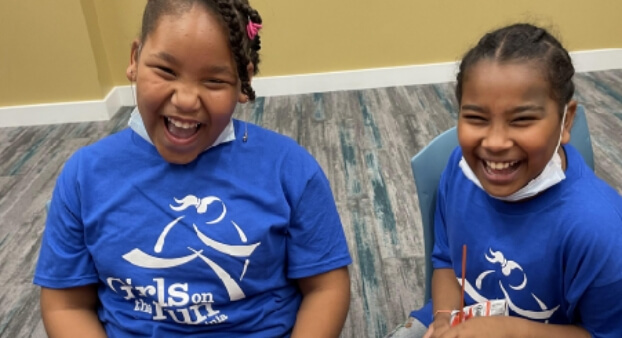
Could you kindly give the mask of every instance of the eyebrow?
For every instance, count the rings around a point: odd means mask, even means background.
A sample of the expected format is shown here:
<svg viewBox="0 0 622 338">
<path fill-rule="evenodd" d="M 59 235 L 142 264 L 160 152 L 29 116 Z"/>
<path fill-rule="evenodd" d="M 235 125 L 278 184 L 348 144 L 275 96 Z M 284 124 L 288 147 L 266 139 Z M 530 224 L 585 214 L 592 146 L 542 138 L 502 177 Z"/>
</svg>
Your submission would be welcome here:
<svg viewBox="0 0 622 338">
<path fill-rule="evenodd" d="M 484 113 L 485 111 L 485 109 L 479 106 L 466 104 L 461 106 L 461 110 L 469 110 L 481 113 Z"/>
<path fill-rule="evenodd" d="M 213 74 L 223 74 L 231 76 L 235 76 L 235 72 L 232 72 L 229 66 L 221 65 L 209 65 L 201 70 Z M 174 56 L 168 53 L 163 52 L 155 53 L 150 55 L 157 58 L 158 58 L 174 65 L 178 66 L 180 63 Z"/>
<path fill-rule="evenodd" d="M 231 72 L 233 71 L 230 69 L 230 67 L 222 65 L 211 65 L 202 69 L 205 70 L 209 73 L 212 74 L 223 74 L 235 77 L 235 72 Z"/>
<path fill-rule="evenodd" d="M 179 63 L 176 58 L 172 55 L 168 53 L 164 52 L 161 52 L 157 53 L 151 54 L 151 56 L 158 58 L 175 65 L 178 65 Z"/>
<path fill-rule="evenodd" d="M 509 113 L 514 114 L 516 114 L 528 111 L 535 111 L 544 112 L 545 110 L 543 106 L 539 105 L 522 105 L 524 106 L 520 106 L 516 107 L 509 111 Z"/>
<path fill-rule="evenodd" d="M 528 111 L 537 111 L 542 112 L 545 110 L 543 106 L 537 105 L 521 105 L 523 106 L 518 106 L 511 109 L 511 110 L 507 111 L 507 113 L 512 114 L 516 114 Z M 488 110 L 480 106 L 468 104 L 466 104 L 461 106 L 461 110 L 467 110 L 474 111 L 480 113 L 486 113 Z"/>
</svg>

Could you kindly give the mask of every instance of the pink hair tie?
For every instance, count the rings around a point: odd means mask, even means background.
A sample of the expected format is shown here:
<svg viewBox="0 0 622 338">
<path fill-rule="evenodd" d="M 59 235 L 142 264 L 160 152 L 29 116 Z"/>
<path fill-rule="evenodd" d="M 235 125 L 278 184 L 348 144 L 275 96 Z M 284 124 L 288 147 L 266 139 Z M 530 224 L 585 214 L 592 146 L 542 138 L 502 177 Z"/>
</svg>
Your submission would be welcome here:
<svg viewBox="0 0 622 338">
<path fill-rule="evenodd" d="M 247 30 L 247 34 L 250 40 L 254 40 L 262 26 L 261 24 L 256 23 L 252 22 L 249 18 L 248 23 L 248 24 L 246 28 Z"/>
</svg>

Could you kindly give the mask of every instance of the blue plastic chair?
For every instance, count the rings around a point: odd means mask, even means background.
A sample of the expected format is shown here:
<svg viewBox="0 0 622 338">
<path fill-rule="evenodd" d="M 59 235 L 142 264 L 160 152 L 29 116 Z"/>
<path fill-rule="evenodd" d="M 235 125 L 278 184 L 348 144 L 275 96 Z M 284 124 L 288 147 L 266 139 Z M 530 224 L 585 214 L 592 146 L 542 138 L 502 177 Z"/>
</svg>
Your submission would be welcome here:
<svg viewBox="0 0 622 338">
<path fill-rule="evenodd" d="M 417 190 L 422 221 L 425 249 L 425 303 L 431 298 L 431 284 L 432 270 L 431 257 L 434 241 L 434 215 L 436 203 L 437 190 L 441 174 L 447 164 L 450 154 L 458 145 L 456 127 L 453 127 L 433 139 L 428 145 L 412 158 L 411 165 Z M 571 144 L 581 153 L 585 161 L 590 168 L 594 169 L 593 151 L 586 117 L 583 106 L 578 105 L 571 133 Z"/>
</svg>

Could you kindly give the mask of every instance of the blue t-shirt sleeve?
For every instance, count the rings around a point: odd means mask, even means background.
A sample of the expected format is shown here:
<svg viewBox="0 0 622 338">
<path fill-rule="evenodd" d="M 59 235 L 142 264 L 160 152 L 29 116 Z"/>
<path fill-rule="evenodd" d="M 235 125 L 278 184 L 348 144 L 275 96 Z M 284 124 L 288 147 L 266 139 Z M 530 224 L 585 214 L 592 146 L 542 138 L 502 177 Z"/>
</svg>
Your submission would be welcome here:
<svg viewBox="0 0 622 338">
<path fill-rule="evenodd" d="M 41 247 L 34 277 L 34 283 L 43 287 L 60 289 L 81 286 L 98 282 L 97 272 L 90 253 L 85 242 L 84 229 L 81 219 L 77 175 L 79 167 L 79 153 L 68 160 L 56 183 L 43 234 Z"/>
<path fill-rule="evenodd" d="M 601 286 L 589 288 L 582 298 L 582 300 L 579 304 L 579 313 L 581 317 L 579 320 L 579 325 L 586 329 L 594 338 L 614 338 L 622 337 L 622 325 L 620 325 L 622 316 L 622 280 L 610 284 Z"/>
<path fill-rule="evenodd" d="M 330 271 L 351 264 L 351 259 L 342 226 L 328 181 L 321 169 L 319 167 L 308 181 L 299 199 L 292 209 L 291 222 L 288 229 L 287 248 L 288 261 L 287 276 L 294 279 L 309 277 Z"/>
<path fill-rule="evenodd" d="M 564 285 L 568 286 L 566 293 L 567 300 L 570 304 L 568 317 L 578 316 L 577 322 L 596 338 L 622 337 L 622 283 L 622 241 L 622 220 L 608 212 L 601 212 L 599 216 L 592 216 L 590 220 L 596 223 L 591 227 L 575 227 L 581 230 L 570 233 L 564 249 L 565 253 L 569 258 L 566 263 L 564 278 Z M 584 225 L 589 224 L 589 220 L 584 220 Z"/>
<path fill-rule="evenodd" d="M 442 173 L 437 194 L 434 218 L 434 243 L 431 260 L 434 269 L 445 268 L 452 268 L 448 238 L 447 229 L 445 219 L 446 212 L 445 207 L 445 197 L 447 196 L 448 178 L 450 170 L 448 166 Z M 453 155 L 449 162 L 451 163 L 454 156 Z"/>
</svg>

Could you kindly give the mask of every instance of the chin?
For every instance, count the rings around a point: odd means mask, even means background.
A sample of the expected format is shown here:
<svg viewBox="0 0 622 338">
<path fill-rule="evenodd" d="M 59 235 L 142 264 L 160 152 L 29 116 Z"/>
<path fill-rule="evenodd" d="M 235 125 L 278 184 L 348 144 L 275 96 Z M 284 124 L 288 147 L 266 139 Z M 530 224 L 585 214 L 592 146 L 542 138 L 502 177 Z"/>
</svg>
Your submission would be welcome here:
<svg viewBox="0 0 622 338">
<path fill-rule="evenodd" d="M 165 150 L 164 151 L 158 150 L 159 154 L 162 156 L 165 161 L 172 164 L 183 165 L 188 164 L 194 161 L 198 156 L 198 154 L 172 154 L 169 152 Z"/>
<path fill-rule="evenodd" d="M 512 187 L 503 187 L 489 186 L 483 185 L 484 190 L 489 194 L 493 196 L 500 197 L 506 197 L 511 195 L 514 193 L 519 190 Z"/>
<path fill-rule="evenodd" d="M 169 159 L 165 158 L 165 160 L 169 163 L 179 165 L 185 165 L 190 163 L 196 159 L 196 157 L 195 157 L 191 159 L 177 159 L 179 158 L 173 159 Z"/>
</svg>

